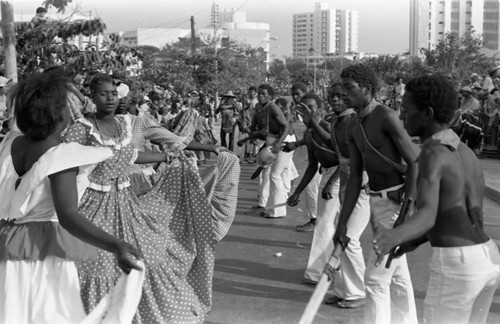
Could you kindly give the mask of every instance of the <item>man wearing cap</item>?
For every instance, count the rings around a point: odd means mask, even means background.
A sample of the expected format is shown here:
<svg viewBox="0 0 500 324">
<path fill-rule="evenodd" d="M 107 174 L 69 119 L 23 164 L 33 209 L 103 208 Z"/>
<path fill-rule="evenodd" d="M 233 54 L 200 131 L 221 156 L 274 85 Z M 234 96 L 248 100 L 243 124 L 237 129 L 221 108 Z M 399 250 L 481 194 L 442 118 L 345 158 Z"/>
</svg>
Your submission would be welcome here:
<svg viewBox="0 0 500 324">
<path fill-rule="evenodd" d="M 459 112 L 453 121 L 452 128 L 460 135 L 462 142 L 466 143 L 474 152 L 474 153 L 479 156 L 482 136 L 482 129 L 480 126 L 479 114 L 481 110 L 481 104 L 472 94 L 472 90 L 469 86 L 461 87 L 460 93 L 462 96 Z"/>
<path fill-rule="evenodd" d="M 493 78 L 497 77 L 498 71 L 500 68 L 500 67 L 496 67 L 491 70 L 486 75 L 483 82 L 482 88 L 487 91 L 490 92 L 495 86 L 493 80 Z"/>
<path fill-rule="evenodd" d="M 478 114 L 479 110 L 480 110 L 481 106 L 478 100 L 472 95 L 472 91 L 471 87 L 467 86 L 463 86 L 461 90 L 462 97 L 460 105 L 460 112 L 462 113 L 466 113 L 466 112 L 474 114 Z"/>
<path fill-rule="evenodd" d="M 31 23 L 35 26 L 42 24 L 48 21 L 48 18 L 46 17 L 45 16 L 47 12 L 47 10 L 43 7 L 38 7 L 36 10 L 36 15 L 32 18 Z"/>
<path fill-rule="evenodd" d="M 221 103 L 215 112 L 216 116 L 219 112 L 221 115 L 221 128 L 220 133 L 221 141 L 221 145 L 227 148 L 232 151 L 234 150 L 234 140 L 235 120 L 235 116 L 239 113 L 240 109 L 239 105 L 235 102 L 235 96 L 230 89 L 226 94 L 222 95 Z M 229 135 L 229 146 L 227 146 L 226 136 Z"/>
</svg>

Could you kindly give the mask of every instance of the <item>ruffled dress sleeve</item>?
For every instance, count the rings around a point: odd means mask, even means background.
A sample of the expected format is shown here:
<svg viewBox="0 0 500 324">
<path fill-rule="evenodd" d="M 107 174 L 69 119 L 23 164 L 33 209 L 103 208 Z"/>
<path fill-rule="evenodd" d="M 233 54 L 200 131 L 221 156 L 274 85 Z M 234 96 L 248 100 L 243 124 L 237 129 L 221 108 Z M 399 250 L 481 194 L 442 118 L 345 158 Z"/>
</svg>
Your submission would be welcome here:
<svg viewBox="0 0 500 324">
<path fill-rule="evenodd" d="M 156 124 L 152 120 L 145 118 L 141 118 L 142 126 L 144 137 L 146 140 L 161 144 L 163 150 L 174 152 L 184 150 L 189 144 L 192 140 L 192 138 L 188 136 L 179 136 L 171 132 L 164 127 L 160 125 Z"/>
<path fill-rule="evenodd" d="M 132 136 L 132 126 L 130 117 L 122 115 L 115 117 L 121 130 L 121 134 L 119 138 L 112 138 L 104 136 L 97 130 L 91 122 L 84 118 L 80 119 L 74 124 L 70 128 L 65 136 L 65 142 L 74 142 L 90 146 L 110 148 L 113 152 L 112 157 L 98 164 L 89 177 L 90 182 L 89 187 L 95 190 L 105 192 L 109 192 L 114 185 L 120 190 L 130 186 L 130 182 L 127 170 L 129 165 L 133 164 L 138 156 L 138 150 L 131 144 Z"/>
</svg>

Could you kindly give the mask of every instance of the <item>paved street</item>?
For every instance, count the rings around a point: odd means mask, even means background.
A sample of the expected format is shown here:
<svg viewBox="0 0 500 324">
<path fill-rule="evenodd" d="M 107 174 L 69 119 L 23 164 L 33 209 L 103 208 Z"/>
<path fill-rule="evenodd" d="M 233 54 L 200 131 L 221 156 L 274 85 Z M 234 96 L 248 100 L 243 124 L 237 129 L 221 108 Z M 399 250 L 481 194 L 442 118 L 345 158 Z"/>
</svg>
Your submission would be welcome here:
<svg viewBox="0 0 500 324">
<path fill-rule="evenodd" d="M 288 217 L 274 220 L 260 217 L 257 213 L 250 211 L 250 207 L 256 204 L 257 182 L 249 178 L 257 166 L 242 162 L 237 213 L 235 221 L 227 236 L 219 245 L 217 249 L 214 282 L 213 307 L 206 324 L 225 323 L 297 323 L 314 287 L 301 282 L 303 270 L 306 264 L 313 233 L 297 233 L 294 226 L 306 222 L 302 215 L 302 207 L 292 208 L 288 207 Z M 431 250 L 429 244 L 408 255 L 408 259 L 413 282 L 419 318 L 421 322 L 423 301 L 429 276 L 428 264 L 430 259 Z M 314 323 L 361 323 L 363 309 L 346 310 L 322 304 Z M 486 197 L 484 206 L 486 231 L 500 246 L 500 203 Z M 487 323 L 500 323 L 500 290 L 497 290 Z M 493 160 L 485 161 L 485 175 L 493 180 L 500 172 L 500 162 Z M 306 150 L 302 147 L 293 157 L 300 174 L 304 172 L 307 162 Z M 362 244 L 365 249 L 365 257 L 370 247 L 371 231 L 368 227 L 362 237 Z M 491 189 L 497 188 L 500 198 L 500 181 L 487 181 Z M 218 130 L 213 132 L 218 138 Z"/>
</svg>

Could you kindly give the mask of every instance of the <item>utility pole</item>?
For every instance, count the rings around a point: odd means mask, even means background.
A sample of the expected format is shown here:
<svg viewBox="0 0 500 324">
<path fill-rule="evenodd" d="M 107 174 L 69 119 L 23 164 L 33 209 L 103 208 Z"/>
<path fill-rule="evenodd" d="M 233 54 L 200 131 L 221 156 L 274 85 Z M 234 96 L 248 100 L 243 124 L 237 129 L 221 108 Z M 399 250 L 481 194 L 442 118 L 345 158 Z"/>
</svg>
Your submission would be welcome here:
<svg viewBox="0 0 500 324">
<path fill-rule="evenodd" d="M 191 16 L 190 23 L 191 21 L 191 52 L 192 56 L 195 56 L 196 52 L 196 46 L 195 29 L 195 25 L 194 16 Z"/>
<path fill-rule="evenodd" d="M 215 110 L 218 106 L 218 70 L 217 49 L 217 29 L 219 25 L 219 6 L 214 2 L 212 6 L 211 17 L 211 22 L 214 32 L 213 40 L 214 42 L 214 55 L 215 61 L 214 59 L 215 71 L 215 83 L 214 108 Z"/>
<path fill-rule="evenodd" d="M 90 48 L 92 41 L 92 34 L 89 34 L 88 41 L 88 47 Z M 91 17 L 92 15 L 90 10 L 89 13 L 89 22 L 90 22 L 92 18 Z"/>
<path fill-rule="evenodd" d="M 13 7 L 10 1 L 1 1 L 1 27 L 3 39 L 4 54 L 5 60 L 5 75 L 8 79 L 12 79 L 13 82 L 17 82 L 17 66 L 16 51 L 15 47 L 16 43 L 16 38 L 14 26 L 14 18 Z"/>
</svg>

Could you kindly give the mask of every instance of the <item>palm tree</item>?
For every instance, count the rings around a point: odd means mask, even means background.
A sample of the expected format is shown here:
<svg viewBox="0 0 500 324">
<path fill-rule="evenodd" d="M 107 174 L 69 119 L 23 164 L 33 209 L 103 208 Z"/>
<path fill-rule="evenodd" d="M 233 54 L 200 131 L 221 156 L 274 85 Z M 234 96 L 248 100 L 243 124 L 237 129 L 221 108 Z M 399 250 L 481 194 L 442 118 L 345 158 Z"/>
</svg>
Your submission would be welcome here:
<svg viewBox="0 0 500 324">
<path fill-rule="evenodd" d="M 271 62 L 270 67 L 269 65 L 268 77 L 273 80 L 284 80 L 288 78 L 289 76 L 289 72 L 286 67 L 283 61 L 279 60 L 280 59 L 275 59 L 275 60 Z"/>
</svg>

